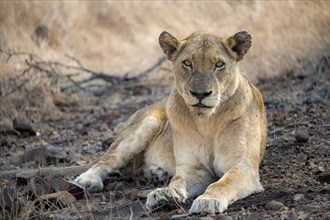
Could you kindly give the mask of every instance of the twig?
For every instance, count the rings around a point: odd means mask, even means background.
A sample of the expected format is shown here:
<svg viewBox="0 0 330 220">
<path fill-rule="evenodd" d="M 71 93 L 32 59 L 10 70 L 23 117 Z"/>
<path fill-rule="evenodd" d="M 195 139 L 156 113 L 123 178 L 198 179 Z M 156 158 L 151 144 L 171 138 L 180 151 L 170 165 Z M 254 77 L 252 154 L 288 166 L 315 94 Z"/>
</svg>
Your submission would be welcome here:
<svg viewBox="0 0 330 220">
<path fill-rule="evenodd" d="M 31 57 L 32 56 L 36 56 L 36 55 L 31 53 L 25 52 L 9 52 L 0 48 L 0 52 L 4 53 L 8 56 L 6 62 L 7 63 L 8 63 L 11 57 L 14 56 L 23 55 L 27 55 Z"/>
<path fill-rule="evenodd" d="M 37 171 L 37 174 L 41 176 L 58 176 L 62 175 L 73 176 L 80 174 L 84 172 L 92 166 L 94 164 L 89 164 L 81 166 L 61 167 L 44 167 L 36 169 L 31 169 L 29 170 L 33 170 Z M 1 171 L 0 174 L 0 178 L 4 178 L 6 179 L 11 178 L 15 178 L 17 174 L 17 173 L 28 170 L 28 169 L 17 169 L 19 170 Z"/>
<path fill-rule="evenodd" d="M 76 58 L 70 55 L 66 54 L 65 55 L 66 57 L 72 60 L 78 64 L 78 66 L 82 68 L 83 66 L 81 62 Z"/>
<path fill-rule="evenodd" d="M 134 214 L 131 206 L 130 209 L 130 213 L 131 211 L 130 220 L 133 220 L 133 216 Z"/>
</svg>

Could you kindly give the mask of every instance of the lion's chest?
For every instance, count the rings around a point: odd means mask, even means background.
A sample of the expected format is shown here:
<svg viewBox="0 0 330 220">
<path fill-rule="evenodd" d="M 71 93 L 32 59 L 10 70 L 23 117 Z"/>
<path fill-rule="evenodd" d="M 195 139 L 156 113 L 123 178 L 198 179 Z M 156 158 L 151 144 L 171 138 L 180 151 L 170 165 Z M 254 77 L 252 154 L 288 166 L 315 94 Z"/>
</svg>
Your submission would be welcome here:
<svg viewBox="0 0 330 220">
<path fill-rule="evenodd" d="M 225 131 L 225 125 L 220 122 L 216 122 L 216 120 L 205 120 L 202 118 L 195 121 L 196 126 L 193 132 L 196 135 L 192 135 L 192 139 L 196 154 L 195 155 L 208 169 L 212 171 L 215 176 L 220 177 L 227 171 L 230 165 L 231 157 L 234 153 L 229 150 L 233 148 L 227 146 L 229 142 L 224 140 L 228 139 Z"/>
<path fill-rule="evenodd" d="M 216 123 L 214 123 L 214 120 L 210 120 L 209 118 L 199 117 L 194 120 L 195 124 L 194 128 L 192 128 L 200 137 L 200 141 L 202 142 L 209 143 L 213 143 L 215 137 L 217 133 L 218 127 L 220 125 L 216 125 Z"/>
</svg>

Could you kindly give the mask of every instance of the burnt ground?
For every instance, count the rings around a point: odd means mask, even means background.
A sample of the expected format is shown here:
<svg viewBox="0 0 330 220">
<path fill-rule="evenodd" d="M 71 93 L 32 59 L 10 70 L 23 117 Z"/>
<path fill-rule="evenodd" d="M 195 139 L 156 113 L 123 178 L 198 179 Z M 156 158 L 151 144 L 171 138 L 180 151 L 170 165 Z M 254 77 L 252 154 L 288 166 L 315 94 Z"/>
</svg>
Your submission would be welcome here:
<svg viewBox="0 0 330 220">
<path fill-rule="evenodd" d="M 42 176 L 35 173 L 2 178 L 1 185 L 1 200 L 0 218 L 5 219 L 160 219 L 282 219 L 330 219 L 330 169 L 329 149 L 330 143 L 330 70 L 329 57 L 323 57 L 316 67 L 306 71 L 294 71 L 276 78 L 260 79 L 257 84 L 263 95 L 268 116 L 268 126 L 269 132 L 267 149 L 260 169 L 261 180 L 266 191 L 248 197 L 234 203 L 222 214 L 211 216 L 195 216 L 186 214 L 192 202 L 188 201 L 185 205 L 164 206 L 158 210 L 149 213 L 143 208 L 146 192 L 158 186 L 148 183 L 134 181 L 129 177 L 116 176 L 110 177 L 101 193 L 86 193 L 82 196 L 61 203 L 59 197 L 54 200 L 40 200 L 41 197 L 59 190 L 55 183 L 60 179 L 50 176 Z M 38 137 L 27 135 L 20 135 L 8 132 L 0 134 L 1 171 L 43 167 L 62 167 L 87 164 L 96 161 L 106 151 L 108 144 L 112 142 L 118 128 L 136 110 L 167 96 L 170 91 L 168 85 L 171 77 L 158 82 L 142 84 L 131 89 L 119 89 L 109 92 L 107 87 L 94 87 L 84 104 L 57 102 L 58 114 L 30 124 L 42 134 Z M 63 175 L 64 179 L 73 179 L 75 176 Z M 36 191 L 37 185 L 42 191 Z"/>
</svg>

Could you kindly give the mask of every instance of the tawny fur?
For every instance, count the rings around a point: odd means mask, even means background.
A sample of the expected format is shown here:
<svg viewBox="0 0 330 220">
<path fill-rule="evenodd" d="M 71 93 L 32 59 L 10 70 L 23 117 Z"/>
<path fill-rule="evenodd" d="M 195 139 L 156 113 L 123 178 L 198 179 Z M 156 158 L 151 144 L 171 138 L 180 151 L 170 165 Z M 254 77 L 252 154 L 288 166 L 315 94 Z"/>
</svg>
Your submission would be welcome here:
<svg viewBox="0 0 330 220">
<path fill-rule="evenodd" d="M 259 180 L 259 166 L 265 150 L 267 134 L 267 124 L 265 111 L 262 98 L 259 92 L 248 80 L 238 67 L 238 62 L 243 59 L 251 45 L 251 35 L 244 31 L 240 32 L 226 39 L 209 32 L 199 31 L 180 41 L 167 32 L 163 32 L 159 38 L 160 45 L 168 59 L 172 61 L 175 78 L 174 87 L 169 98 L 153 105 L 140 110 L 131 117 L 125 127 L 100 161 L 75 180 L 91 191 L 102 191 L 104 178 L 109 174 L 125 170 L 134 173 L 142 169 L 148 179 L 157 174 L 159 179 L 168 176 L 173 176 L 167 187 L 156 189 L 148 195 L 146 207 L 150 210 L 158 205 L 161 201 L 170 202 L 185 202 L 187 198 L 193 198 L 197 196 L 192 205 L 189 213 L 219 213 L 227 209 L 228 205 L 255 192 L 259 192 L 263 190 Z"/>
</svg>

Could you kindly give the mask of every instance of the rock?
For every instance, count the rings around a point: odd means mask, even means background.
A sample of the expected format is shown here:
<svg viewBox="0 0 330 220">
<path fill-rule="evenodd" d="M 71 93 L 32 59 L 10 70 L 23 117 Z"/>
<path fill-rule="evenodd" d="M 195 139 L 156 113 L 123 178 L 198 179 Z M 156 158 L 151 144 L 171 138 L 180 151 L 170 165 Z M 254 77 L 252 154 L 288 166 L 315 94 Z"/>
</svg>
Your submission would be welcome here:
<svg viewBox="0 0 330 220">
<path fill-rule="evenodd" d="M 99 127 L 99 131 L 102 131 L 100 132 L 108 130 L 109 128 L 106 122 L 103 122 Z"/>
<path fill-rule="evenodd" d="M 15 197 L 16 199 L 15 191 L 11 188 L 8 187 L 4 188 L 0 188 L 0 204 L 1 208 L 7 209 L 11 208 L 12 204 L 15 204 Z"/>
<path fill-rule="evenodd" d="M 114 191 L 122 191 L 124 189 L 123 184 L 122 182 L 116 182 L 115 186 L 113 190 Z"/>
<path fill-rule="evenodd" d="M 305 199 L 305 195 L 303 194 L 296 194 L 295 196 L 294 194 L 293 200 L 297 202 L 301 201 Z"/>
<path fill-rule="evenodd" d="M 307 212 L 315 212 L 320 210 L 321 208 L 321 204 L 317 202 L 313 202 L 308 204 L 307 204 L 300 207 L 299 210 L 301 210 Z"/>
<path fill-rule="evenodd" d="M 292 211 L 286 212 L 282 214 L 281 214 L 279 219 L 282 220 L 295 220 L 297 219 L 297 215 L 293 209 Z"/>
<path fill-rule="evenodd" d="M 37 174 L 38 176 L 39 170 L 37 169 L 21 169 L 23 170 L 19 170 L 16 174 L 16 183 L 18 186 L 27 185 L 29 180 L 30 179 L 36 176 Z"/>
<path fill-rule="evenodd" d="M 89 129 L 85 127 L 84 127 L 80 129 L 80 134 L 84 136 L 87 136 L 88 134 Z"/>
<path fill-rule="evenodd" d="M 284 204 L 280 202 L 273 200 L 269 202 L 268 202 L 265 207 L 266 209 L 271 210 L 280 210 L 283 206 L 284 208 Z"/>
<path fill-rule="evenodd" d="M 165 213 L 163 214 L 158 218 L 161 220 L 166 220 L 170 219 L 170 218 L 169 214 Z"/>
<path fill-rule="evenodd" d="M 47 159 L 54 159 L 56 160 L 68 158 L 66 157 L 68 156 L 66 152 L 61 149 L 50 144 L 48 144 L 44 146 L 45 155 Z"/>
<path fill-rule="evenodd" d="M 225 216 L 224 219 L 225 220 L 233 220 L 233 218 L 229 216 Z"/>
<path fill-rule="evenodd" d="M 23 136 L 36 136 L 37 134 L 37 133 L 32 127 L 30 124 L 22 120 L 15 118 L 12 122 L 13 128 L 17 131 Z"/>
<path fill-rule="evenodd" d="M 45 157 L 44 147 L 36 147 L 38 148 L 28 149 L 24 152 L 24 153 L 21 158 L 21 161 L 26 163 L 27 162 L 35 161 L 38 164 L 44 164 L 46 162 Z"/>
<path fill-rule="evenodd" d="M 136 200 L 138 198 L 138 194 L 139 190 L 138 190 L 134 188 L 134 189 L 131 190 L 130 195 L 131 196 L 129 196 L 131 200 Z"/>
<path fill-rule="evenodd" d="M 146 199 L 147 198 L 149 193 L 153 191 L 151 190 L 140 190 L 137 195 L 138 197 L 138 198 L 142 199 Z"/>
<path fill-rule="evenodd" d="M 295 135 L 296 141 L 300 143 L 304 143 L 308 142 L 310 136 L 309 135 L 308 131 L 304 130 L 299 130 L 297 131 L 296 131 Z"/>
<path fill-rule="evenodd" d="M 112 182 L 108 184 L 106 188 L 107 191 L 113 191 L 117 183 L 118 182 Z"/>
<path fill-rule="evenodd" d="M 169 218 L 172 220 L 184 219 L 187 217 L 188 217 L 189 214 L 185 213 L 185 214 L 174 215 Z"/>
<path fill-rule="evenodd" d="M 41 196 L 46 194 L 50 194 L 55 192 L 55 189 L 50 186 L 42 177 L 41 177 L 38 176 L 31 179 L 30 178 L 30 183 L 31 189 L 33 194 L 37 196 Z"/>
<path fill-rule="evenodd" d="M 39 164 L 43 164 L 47 162 L 51 164 L 57 163 L 58 160 L 67 158 L 67 153 L 61 149 L 49 144 L 47 144 L 47 145 L 26 150 L 21 159 L 22 162 L 28 162 L 35 161 Z"/>
<path fill-rule="evenodd" d="M 51 203 L 58 208 L 68 207 L 77 200 L 75 198 L 73 195 L 66 191 L 61 191 L 59 192 L 58 192 L 41 196 L 37 199 L 41 204 L 47 204 Z M 37 206 L 37 203 L 36 204 Z"/>
<path fill-rule="evenodd" d="M 67 191 L 74 196 L 77 200 L 85 198 L 85 194 L 84 189 L 75 182 L 70 180 L 67 180 L 63 178 L 54 178 L 50 181 L 53 182 L 54 182 L 57 187 L 55 188 L 59 191 Z"/>
</svg>

